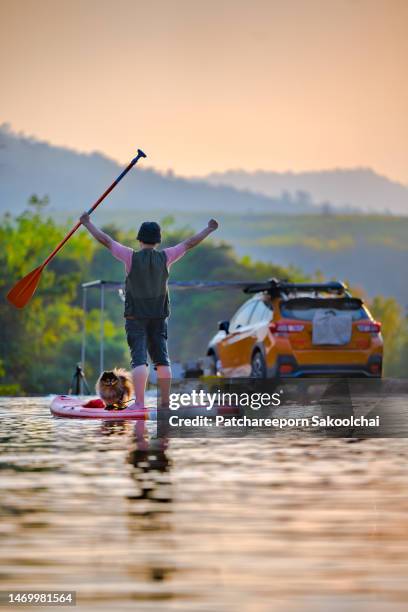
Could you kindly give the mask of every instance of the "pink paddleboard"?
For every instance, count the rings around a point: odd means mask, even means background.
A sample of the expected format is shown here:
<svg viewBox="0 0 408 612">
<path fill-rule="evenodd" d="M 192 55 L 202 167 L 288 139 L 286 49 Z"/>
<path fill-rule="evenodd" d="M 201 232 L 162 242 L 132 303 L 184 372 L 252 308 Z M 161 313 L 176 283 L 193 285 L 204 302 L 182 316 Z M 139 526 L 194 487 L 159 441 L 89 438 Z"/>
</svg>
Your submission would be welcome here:
<svg viewBox="0 0 408 612">
<path fill-rule="evenodd" d="M 148 407 L 141 409 L 134 409 L 128 408 L 121 410 L 108 410 L 103 407 L 103 402 L 97 396 L 89 397 L 66 395 L 59 395 L 54 398 L 50 406 L 51 413 L 55 416 L 60 417 L 72 418 L 107 419 L 117 420 L 122 419 L 132 419 L 157 420 L 157 409 L 154 407 Z M 194 406 L 187 408 L 181 409 L 177 412 L 186 416 L 191 416 L 202 415 L 213 416 L 217 414 L 223 415 L 234 414 L 238 414 L 239 410 L 235 407 L 216 406 L 209 412 L 205 406 Z M 101 407 L 93 407 L 92 404 L 101 404 Z"/>
<path fill-rule="evenodd" d="M 102 407 L 93 407 L 87 406 L 88 403 L 98 403 L 98 397 L 87 397 L 60 395 L 54 398 L 50 406 L 51 412 L 54 416 L 72 418 L 111 419 L 115 420 L 122 419 L 156 419 L 157 410 L 155 408 L 133 409 L 126 408 L 122 410 L 107 410 Z"/>
</svg>

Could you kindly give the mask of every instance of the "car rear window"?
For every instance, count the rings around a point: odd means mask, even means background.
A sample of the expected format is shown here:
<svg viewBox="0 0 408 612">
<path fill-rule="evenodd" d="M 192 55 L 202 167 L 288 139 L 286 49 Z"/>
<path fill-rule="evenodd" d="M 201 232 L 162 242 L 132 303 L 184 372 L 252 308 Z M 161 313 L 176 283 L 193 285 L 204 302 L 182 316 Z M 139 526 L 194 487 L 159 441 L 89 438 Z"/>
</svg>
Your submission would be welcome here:
<svg viewBox="0 0 408 612">
<path fill-rule="evenodd" d="M 280 309 L 283 317 L 287 318 L 312 321 L 317 311 L 322 311 L 331 310 L 336 313 L 350 313 L 353 321 L 369 318 L 366 311 L 362 306 L 361 300 L 354 298 L 300 298 L 289 300 L 286 302 L 281 302 Z"/>
</svg>

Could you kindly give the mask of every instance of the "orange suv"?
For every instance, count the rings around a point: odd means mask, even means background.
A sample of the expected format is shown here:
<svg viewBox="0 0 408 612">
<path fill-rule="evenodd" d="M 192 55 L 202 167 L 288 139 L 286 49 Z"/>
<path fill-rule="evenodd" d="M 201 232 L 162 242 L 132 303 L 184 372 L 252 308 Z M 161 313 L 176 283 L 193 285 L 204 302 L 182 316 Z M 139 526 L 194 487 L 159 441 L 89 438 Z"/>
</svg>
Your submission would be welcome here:
<svg viewBox="0 0 408 612">
<path fill-rule="evenodd" d="M 241 306 L 231 319 L 219 322 L 219 330 L 209 343 L 207 354 L 211 359 L 213 373 L 221 376 L 264 378 L 268 377 L 337 376 L 381 377 L 382 371 L 383 342 L 381 334 L 381 324 L 375 321 L 361 299 L 351 296 L 341 282 L 319 283 L 288 283 L 273 279 L 264 283 L 254 283 L 246 286 L 243 292 L 256 294 Z"/>
</svg>

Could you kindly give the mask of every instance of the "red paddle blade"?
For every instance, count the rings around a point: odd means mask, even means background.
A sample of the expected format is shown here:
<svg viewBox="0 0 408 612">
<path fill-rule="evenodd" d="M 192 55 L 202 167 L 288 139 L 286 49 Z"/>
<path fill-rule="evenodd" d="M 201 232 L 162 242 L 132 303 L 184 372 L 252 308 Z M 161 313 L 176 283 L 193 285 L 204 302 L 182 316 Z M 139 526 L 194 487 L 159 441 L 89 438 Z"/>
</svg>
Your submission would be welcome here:
<svg viewBox="0 0 408 612">
<path fill-rule="evenodd" d="M 35 269 L 23 278 L 8 292 L 7 297 L 8 301 L 16 307 L 21 309 L 29 302 L 35 291 L 38 285 L 43 268 L 43 264 Z"/>
</svg>

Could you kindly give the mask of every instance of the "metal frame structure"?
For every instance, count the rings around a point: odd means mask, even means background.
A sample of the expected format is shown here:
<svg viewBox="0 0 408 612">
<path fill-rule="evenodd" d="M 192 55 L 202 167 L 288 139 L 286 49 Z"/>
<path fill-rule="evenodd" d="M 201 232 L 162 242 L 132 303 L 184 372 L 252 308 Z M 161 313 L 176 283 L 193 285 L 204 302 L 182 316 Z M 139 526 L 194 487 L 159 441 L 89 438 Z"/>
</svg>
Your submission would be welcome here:
<svg viewBox="0 0 408 612">
<path fill-rule="evenodd" d="M 82 332 L 81 352 L 80 363 L 83 371 L 85 372 L 86 352 L 86 327 L 87 305 L 87 293 L 89 289 L 99 288 L 100 292 L 100 338 L 99 361 L 100 372 L 104 371 L 104 327 L 105 305 L 105 291 L 117 291 L 123 302 L 124 298 L 123 290 L 125 286 L 124 282 L 117 281 L 95 280 L 81 284 L 82 288 L 83 325 Z M 233 281 L 170 281 L 168 286 L 180 289 L 189 289 L 193 288 L 197 290 L 204 289 L 222 289 L 228 287 L 242 289 L 251 282 Z"/>
<path fill-rule="evenodd" d="M 104 327 L 105 305 L 105 291 L 118 291 L 124 287 L 124 283 L 120 282 L 100 280 L 96 280 L 85 283 L 82 283 L 82 296 L 83 318 L 82 338 L 81 347 L 81 364 L 83 371 L 85 371 L 86 351 L 86 327 L 87 305 L 87 290 L 93 288 L 99 288 L 100 292 L 100 339 L 99 362 L 100 371 L 104 371 Z"/>
</svg>

